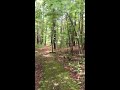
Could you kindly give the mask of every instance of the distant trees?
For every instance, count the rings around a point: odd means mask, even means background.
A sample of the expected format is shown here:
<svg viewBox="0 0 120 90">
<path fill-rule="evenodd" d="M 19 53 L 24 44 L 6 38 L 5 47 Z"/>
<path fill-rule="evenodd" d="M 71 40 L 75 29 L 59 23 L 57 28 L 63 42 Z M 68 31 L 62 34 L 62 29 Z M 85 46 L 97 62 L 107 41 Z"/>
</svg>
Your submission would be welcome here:
<svg viewBox="0 0 120 90">
<path fill-rule="evenodd" d="M 51 44 L 52 48 L 52 52 L 58 47 L 69 47 L 71 55 L 72 55 L 73 51 L 73 47 L 76 46 L 79 48 L 79 53 L 81 54 L 83 53 L 85 38 L 85 16 L 84 18 L 85 12 L 85 1 L 83 0 L 37 0 L 35 3 L 35 27 L 36 35 L 37 37 L 35 38 L 36 42 L 36 45 L 44 45 Z"/>
</svg>

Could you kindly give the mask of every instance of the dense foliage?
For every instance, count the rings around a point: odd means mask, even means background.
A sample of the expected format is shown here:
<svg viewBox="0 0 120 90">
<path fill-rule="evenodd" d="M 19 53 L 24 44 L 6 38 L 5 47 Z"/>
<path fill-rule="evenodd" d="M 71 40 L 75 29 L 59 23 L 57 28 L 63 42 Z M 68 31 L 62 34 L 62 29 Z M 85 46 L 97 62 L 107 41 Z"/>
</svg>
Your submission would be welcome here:
<svg viewBox="0 0 120 90">
<path fill-rule="evenodd" d="M 53 49 L 53 50 L 57 48 L 55 47 L 67 47 L 67 46 L 71 48 L 72 51 L 72 47 L 76 45 L 80 48 L 79 49 L 84 47 L 84 43 L 85 29 L 85 1 L 83 0 L 37 0 L 35 3 L 35 31 L 36 36 L 35 40 L 36 42 L 36 46 L 40 46 L 48 44 L 51 44 Z"/>
</svg>

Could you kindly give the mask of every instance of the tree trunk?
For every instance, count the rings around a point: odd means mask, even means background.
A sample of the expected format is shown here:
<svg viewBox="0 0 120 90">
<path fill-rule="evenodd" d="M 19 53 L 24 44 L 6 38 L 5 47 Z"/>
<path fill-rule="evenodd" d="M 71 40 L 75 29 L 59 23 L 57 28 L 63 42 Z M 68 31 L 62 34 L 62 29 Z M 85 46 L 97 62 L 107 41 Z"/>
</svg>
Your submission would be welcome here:
<svg viewBox="0 0 120 90">
<path fill-rule="evenodd" d="M 80 16 L 81 20 L 81 26 L 80 33 L 80 37 L 81 49 L 81 54 L 83 51 L 83 15 L 82 11 Z"/>
<path fill-rule="evenodd" d="M 62 37 L 63 39 L 62 34 L 62 30 L 63 28 L 62 27 L 63 23 L 62 25 L 62 21 L 61 19 L 61 23 L 60 32 L 61 37 L 60 44 L 60 49 L 62 46 Z"/>
<path fill-rule="evenodd" d="M 52 21 L 53 19 L 52 23 L 53 25 L 52 26 L 51 35 L 51 39 L 52 49 L 52 53 L 55 48 L 56 50 L 56 34 L 55 25 L 56 19 L 55 21 L 54 13 L 53 16 Z M 56 9 L 53 9 L 53 14 L 55 10 Z"/>
<path fill-rule="evenodd" d="M 53 29 L 51 32 L 51 41 L 52 51 L 53 53 L 53 48 L 54 50 L 53 45 Z"/>
<path fill-rule="evenodd" d="M 54 49 L 56 49 L 56 36 L 55 23 L 55 19 L 53 22 L 53 39 Z"/>
<path fill-rule="evenodd" d="M 40 42 L 39 30 L 37 30 L 37 44 L 41 43 Z"/>
<path fill-rule="evenodd" d="M 47 28 L 47 24 L 46 26 L 45 37 L 45 41 L 44 45 L 46 46 L 46 38 Z"/>
<path fill-rule="evenodd" d="M 73 49 L 74 43 L 73 45 L 74 41 L 74 34 L 75 28 L 72 20 L 69 14 L 67 12 L 67 16 L 68 16 L 71 23 L 70 36 L 70 42 L 71 40 L 70 45 L 70 50 L 72 56 L 73 54 Z"/>
</svg>

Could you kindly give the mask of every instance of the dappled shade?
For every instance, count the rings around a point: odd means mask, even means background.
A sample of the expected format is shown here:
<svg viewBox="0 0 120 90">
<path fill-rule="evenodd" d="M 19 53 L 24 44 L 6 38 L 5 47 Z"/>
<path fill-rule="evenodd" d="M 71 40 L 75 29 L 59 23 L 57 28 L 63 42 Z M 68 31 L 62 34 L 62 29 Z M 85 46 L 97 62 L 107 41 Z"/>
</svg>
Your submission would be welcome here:
<svg viewBox="0 0 120 90">
<path fill-rule="evenodd" d="M 35 90 L 85 90 L 85 0 L 35 0 Z"/>
</svg>

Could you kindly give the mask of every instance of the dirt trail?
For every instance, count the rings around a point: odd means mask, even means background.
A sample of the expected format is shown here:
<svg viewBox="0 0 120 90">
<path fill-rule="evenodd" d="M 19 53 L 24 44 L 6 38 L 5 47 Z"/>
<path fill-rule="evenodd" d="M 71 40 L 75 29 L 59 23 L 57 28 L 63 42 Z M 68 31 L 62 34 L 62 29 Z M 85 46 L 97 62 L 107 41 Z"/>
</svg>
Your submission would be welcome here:
<svg viewBox="0 0 120 90">
<path fill-rule="evenodd" d="M 36 79 L 35 78 L 36 82 L 36 89 L 34 90 L 83 90 L 81 89 L 80 89 L 80 85 L 78 85 L 76 81 L 72 78 L 71 77 L 69 71 L 65 70 L 64 66 L 60 63 L 58 59 L 59 59 L 55 53 L 49 53 L 51 52 L 51 48 L 47 46 L 48 47 L 45 47 L 41 49 L 36 49 L 36 65 L 35 69 L 36 67 L 35 73 L 36 71 L 35 75 L 36 73 L 35 77 Z"/>
</svg>

